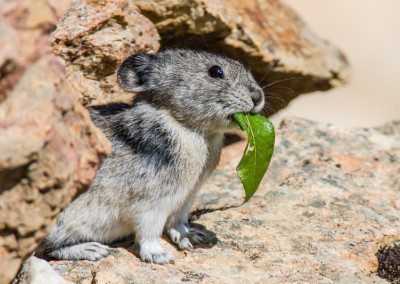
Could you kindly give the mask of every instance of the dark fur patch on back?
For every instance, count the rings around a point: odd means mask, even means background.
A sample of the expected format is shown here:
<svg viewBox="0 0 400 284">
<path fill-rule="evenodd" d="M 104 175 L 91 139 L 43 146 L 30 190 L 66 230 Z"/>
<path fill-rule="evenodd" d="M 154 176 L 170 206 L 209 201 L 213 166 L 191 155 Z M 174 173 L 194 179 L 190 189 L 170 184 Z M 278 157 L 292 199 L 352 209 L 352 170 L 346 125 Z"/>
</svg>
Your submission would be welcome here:
<svg viewBox="0 0 400 284">
<path fill-rule="evenodd" d="M 113 129 L 114 137 L 129 146 L 133 153 L 147 160 L 149 164 L 153 164 L 157 168 L 169 167 L 173 162 L 175 158 L 173 152 L 173 148 L 171 138 L 168 132 L 164 129 L 162 124 L 158 123 L 154 123 L 153 125 L 144 127 L 145 121 L 140 117 L 136 117 L 134 126 L 130 126 L 134 129 L 127 129 L 127 125 L 120 121 L 116 122 Z"/>
<path fill-rule="evenodd" d="M 107 116 L 114 115 L 126 110 L 126 109 L 131 108 L 131 106 L 127 104 L 123 103 L 116 103 L 112 104 L 106 105 L 93 106 L 89 106 L 88 109 L 91 113 L 94 111 L 98 112 L 99 115 L 103 116 Z"/>
</svg>

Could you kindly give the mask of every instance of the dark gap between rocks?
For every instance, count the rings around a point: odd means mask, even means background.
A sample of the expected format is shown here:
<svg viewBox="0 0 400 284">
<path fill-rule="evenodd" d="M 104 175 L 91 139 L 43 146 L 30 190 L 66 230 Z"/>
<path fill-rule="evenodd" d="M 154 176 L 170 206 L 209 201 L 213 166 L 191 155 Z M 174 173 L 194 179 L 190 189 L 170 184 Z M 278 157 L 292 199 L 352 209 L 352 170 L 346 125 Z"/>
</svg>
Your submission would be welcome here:
<svg viewBox="0 0 400 284">
<path fill-rule="evenodd" d="M 225 133 L 224 146 L 228 146 L 244 140 L 243 137 L 240 136 L 236 134 L 232 133 L 227 133 L 226 135 Z"/>
<path fill-rule="evenodd" d="M 191 223 L 192 222 L 199 219 L 202 215 L 216 211 L 224 211 L 233 208 L 239 207 L 241 204 L 237 205 L 232 205 L 223 207 L 215 208 L 209 208 L 197 209 L 191 212 L 189 219 Z"/>
</svg>

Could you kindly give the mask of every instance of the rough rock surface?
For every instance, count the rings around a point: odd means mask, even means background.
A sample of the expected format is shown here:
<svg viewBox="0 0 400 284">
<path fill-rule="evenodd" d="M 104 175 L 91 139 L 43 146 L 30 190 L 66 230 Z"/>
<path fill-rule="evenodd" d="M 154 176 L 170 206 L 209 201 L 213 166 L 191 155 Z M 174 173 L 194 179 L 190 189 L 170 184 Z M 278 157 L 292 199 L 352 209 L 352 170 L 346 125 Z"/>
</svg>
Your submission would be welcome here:
<svg viewBox="0 0 400 284">
<path fill-rule="evenodd" d="M 72 284 L 72 282 L 64 280 L 54 269 L 47 261 L 38 258 L 34 256 L 31 256 L 25 261 L 21 270 L 18 274 L 18 276 L 13 282 L 20 284 Z"/>
<path fill-rule="evenodd" d="M 161 36 L 163 46 L 179 46 L 208 49 L 237 58 L 246 64 L 264 85 L 280 80 L 286 80 L 274 86 L 266 89 L 267 93 L 278 97 L 267 112 L 271 114 L 284 106 L 298 94 L 318 90 L 326 90 L 346 82 L 349 76 L 349 68 L 348 63 L 344 55 L 330 43 L 316 36 L 292 10 L 278 0 L 141 0 L 135 1 L 142 13 L 154 22 Z"/>
<path fill-rule="evenodd" d="M 176 263 L 163 266 L 143 263 L 138 259 L 136 246 L 131 243 L 124 248 L 116 248 L 113 254 L 97 262 L 83 261 L 54 261 L 50 264 L 67 280 L 80 283 L 175 283 L 182 281 L 210 283 L 275 283 L 386 283 L 376 275 L 378 263 L 376 254 L 382 246 L 400 238 L 400 131 L 400 122 L 390 123 L 379 129 L 354 129 L 342 130 L 334 127 L 296 118 L 285 119 L 277 135 L 277 143 L 271 166 L 260 189 L 249 203 L 239 207 L 229 207 L 240 203 L 243 199 L 242 188 L 234 170 L 239 158 L 234 159 L 215 174 L 213 178 L 204 188 L 198 199 L 198 208 L 193 215 L 194 222 L 208 229 L 209 245 L 186 252 L 176 251 L 170 243 L 164 242 L 176 255 Z"/>
<path fill-rule="evenodd" d="M 23 257 L 35 249 L 39 240 L 45 236 L 61 209 L 66 205 L 82 190 L 88 185 L 95 175 L 95 171 L 100 161 L 110 150 L 110 145 L 101 132 L 92 124 L 88 112 L 78 102 L 78 97 L 75 91 L 65 80 L 65 69 L 61 60 L 49 55 L 42 58 L 29 68 L 14 89 L 0 105 L 0 279 L 0 283 L 6 283 L 14 278 Z"/>
<path fill-rule="evenodd" d="M 150 20 L 140 14 L 138 8 L 134 5 L 134 1 L 126 0 L 98 1 L 79 0 L 73 2 L 71 9 L 67 12 L 57 26 L 56 30 L 52 35 L 52 46 L 54 52 L 64 58 L 67 64 L 67 76 L 72 85 L 81 93 L 81 101 L 85 104 L 102 104 L 114 101 L 129 101 L 133 95 L 124 92 L 120 89 L 116 80 L 115 72 L 118 65 L 131 54 L 143 51 L 157 51 L 159 47 L 159 36 L 155 27 Z"/>
<path fill-rule="evenodd" d="M 4 99 L 7 93 L 17 82 L 27 67 L 42 56 L 49 51 L 49 43 L 48 34 L 55 29 L 56 20 L 64 14 L 68 8 L 70 0 L 16 0 L 10 1 L 4 0 L 0 0 L 0 97 L 0 101 Z"/>
</svg>

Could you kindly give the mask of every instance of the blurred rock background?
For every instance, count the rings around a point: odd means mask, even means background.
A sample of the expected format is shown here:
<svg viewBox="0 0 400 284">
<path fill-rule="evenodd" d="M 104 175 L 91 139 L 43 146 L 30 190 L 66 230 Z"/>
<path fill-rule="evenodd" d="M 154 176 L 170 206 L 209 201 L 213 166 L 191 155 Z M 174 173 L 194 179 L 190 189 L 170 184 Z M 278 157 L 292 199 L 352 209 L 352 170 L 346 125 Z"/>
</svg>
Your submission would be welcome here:
<svg viewBox="0 0 400 284">
<path fill-rule="evenodd" d="M 356 126 L 376 126 L 400 117 L 400 82 L 399 78 L 400 70 L 400 2 L 396 0 L 360 0 L 342 1 L 328 0 L 322 1 L 300 0 L 284 0 L 303 17 L 310 28 L 320 35 L 328 38 L 343 50 L 351 61 L 352 69 L 352 78 L 349 84 L 323 93 L 317 92 L 300 98 L 292 103 L 278 115 L 273 118 L 277 123 L 283 117 L 289 115 L 299 116 L 319 121 L 330 122 L 343 127 Z"/>
</svg>

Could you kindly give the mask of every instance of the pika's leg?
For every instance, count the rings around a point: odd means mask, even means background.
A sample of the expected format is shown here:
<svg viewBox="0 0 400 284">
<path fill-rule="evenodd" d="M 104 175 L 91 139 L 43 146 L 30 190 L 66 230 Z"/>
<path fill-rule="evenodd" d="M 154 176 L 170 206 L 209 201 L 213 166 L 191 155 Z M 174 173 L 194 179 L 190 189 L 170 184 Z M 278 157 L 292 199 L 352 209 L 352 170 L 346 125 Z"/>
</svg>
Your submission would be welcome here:
<svg viewBox="0 0 400 284">
<path fill-rule="evenodd" d="M 136 239 L 139 243 L 140 247 L 140 256 L 143 261 L 148 262 L 160 264 L 164 264 L 173 262 L 174 258 L 173 254 L 163 247 L 161 245 L 159 242 L 166 220 L 165 213 L 160 211 L 159 207 L 141 214 L 136 218 L 137 222 L 136 227 Z"/>
<path fill-rule="evenodd" d="M 177 244 L 180 249 L 185 249 L 189 250 L 193 248 L 193 244 L 199 244 L 204 243 L 206 235 L 203 231 L 197 228 L 192 227 L 189 222 L 189 217 L 197 192 L 198 191 L 193 191 L 188 197 L 185 201 L 182 207 L 174 214 L 170 218 L 166 227 L 166 231 L 169 235 L 172 241 Z"/>
<path fill-rule="evenodd" d="M 106 256 L 110 254 L 110 249 L 108 246 L 95 242 L 85 242 L 87 243 L 82 243 L 70 246 L 60 248 L 48 253 L 48 257 L 49 256 L 56 259 L 71 260 L 89 260 L 94 261 Z"/>
<path fill-rule="evenodd" d="M 107 246 L 101 244 L 97 242 L 80 242 L 70 234 L 67 233 L 64 228 L 61 228 L 56 226 L 50 233 L 47 237 L 43 239 L 35 253 L 36 256 L 41 257 L 48 257 L 56 259 L 65 260 L 97 260 L 108 255 L 111 249 Z"/>
<path fill-rule="evenodd" d="M 62 212 L 58 218 L 56 226 L 51 230 L 49 234 L 41 243 L 37 251 L 38 256 L 45 256 L 58 259 L 73 260 L 83 259 L 90 260 L 96 260 L 109 254 L 111 249 L 103 244 L 108 244 L 122 237 L 132 233 L 132 227 L 127 226 L 119 221 L 116 217 L 118 214 L 118 209 L 111 206 L 107 206 L 94 196 L 86 192 L 73 202 Z"/>
</svg>

